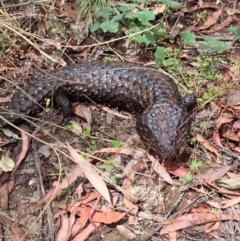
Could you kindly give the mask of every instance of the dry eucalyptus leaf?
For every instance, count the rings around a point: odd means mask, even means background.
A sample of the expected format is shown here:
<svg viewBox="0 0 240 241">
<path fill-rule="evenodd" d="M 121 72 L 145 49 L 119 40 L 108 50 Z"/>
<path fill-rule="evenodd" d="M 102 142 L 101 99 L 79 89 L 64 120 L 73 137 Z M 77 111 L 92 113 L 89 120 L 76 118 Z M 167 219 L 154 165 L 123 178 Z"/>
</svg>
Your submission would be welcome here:
<svg viewBox="0 0 240 241">
<path fill-rule="evenodd" d="M 227 98 L 227 105 L 231 106 L 238 105 L 240 104 L 240 86 L 238 86 L 234 88 L 229 94 Z"/>
<path fill-rule="evenodd" d="M 122 225 L 117 225 L 117 229 L 122 236 L 129 240 L 136 239 L 136 234 L 135 234 L 129 229 Z"/>
<path fill-rule="evenodd" d="M 91 124 L 92 120 L 92 113 L 91 108 L 85 105 L 82 105 L 80 104 L 81 109 L 86 120 L 87 120 L 88 124 Z"/>
<path fill-rule="evenodd" d="M 215 153 L 218 157 L 222 157 L 219 152 L 217 148 L 213 147 L 209 142 L 209 141 L 203 138 L 200 134 L 196 134 L 196 136 L 195 136 L 197 141 L 201 143 L 205 148 L 211 152 Z"/>
<path fill-rule="evenodd" d="M 216 124 L 218 130 L 223 124 L 230 123 L 234 118 L 234 116 L 230 114 L 223 114 L 223 115 L 219 117 L 219 118 L 215 120 L 215 124 Z"/>
<path fill-rule="evenodd" d="M 4 103 L 7 102 L 12 98 L 13 94 L 11 94 L 5 97 L 0 97 L 0 103 Z"/>
<path fill-rule="evenodd" d="M 70 121 L 71 125 L 70 131 L 71 130 L 73 133 L 78 134 L 82 134 L 83 130 L 82 132 L 82 126 L 81 128 L 80 124 L 75 121 Z"/>
<path fill-rule="evenodd" d="M 222 135 L 228 139 L 234 141 L 239 142 L 239 138 L 238 135 L 233 132 L 227 128 L 222 128 L 223 130 L 223 134 Z"/>
<path fill-rule="evenodd" d="M 5 172 L 7 172 L 12 171 L 15 165 L 14 161 L 10 158 L 6 156 L 2 156 L 0 163 L 0 168 Z"/>
<path fill-rule="evenodd" d="M 216 184 L 221 187 L 223 187 L 230 190 L 236 190 L 240 189 L 240 178 L 235 178 L 237 179 L 220 179 L 216 181 Z"/>
<path fill-rule="evenodd" d="M 7 137 L 11 137 L 15 139 L 20 140 L 21 139 L 17 134 L 13 133 L 10 129 L 7 128 L 3 128 L 2 130 Z"/>
<path fill-rule="evenodd" d="M 237 120 L 237 121 L 233 123 L 233 128 L 236 129 L 240 129 L 240 120 Z"/>
</svg>

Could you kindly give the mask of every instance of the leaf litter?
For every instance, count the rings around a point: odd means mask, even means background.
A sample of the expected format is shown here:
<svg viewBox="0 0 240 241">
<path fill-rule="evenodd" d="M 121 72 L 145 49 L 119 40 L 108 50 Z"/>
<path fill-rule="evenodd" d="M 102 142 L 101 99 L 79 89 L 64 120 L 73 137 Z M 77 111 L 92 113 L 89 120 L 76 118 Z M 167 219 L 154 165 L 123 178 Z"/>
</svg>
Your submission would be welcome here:
<svg viewBox="0 0 240 241">
<path fill-rule="evenodd" d="M 36 201 L 19 205 L 16 217 L 17 222 L 13 222 L 7 215 L 1 213 L 1 223 L 10 228 L 12 239 L 19 240 L 24 236 L 19 224 L 22 220 L 32 213 L 38 212 L 51 203 L 66 192 L 74 193 L 78 198 L 77 200 L 71 199 L 57 203 L 58 211 L 54 216 L 59 228 L 56 234 L 56 240 L 87 240 L 91 233 L 97 233 L 96 238 L 101 234 L 102 223 L 107 225 L 129 220 L 132 214 L 140 219 L 133 224 L 141 231 L 148 225 L 139 226 L 142 221 L 139 215 L 141 210 L 153 214 L 152 221 L 156 220 L 159 213 L 164 217 L 166 213 L 174 204 L 174 185 L 183 187 L 187 193 L 185 200 L 191 201 L 191 193 L 196 199 L 205 194 L 211 201 L 202 201 L 191 209 L 187 209 L 182 202 L 184 211 L 174 218 L 169 217 L 162 223 L 163 227 L 160 232 L 161 236 L 167 234 L 171 240 L 176 240 L 178 235 L 185 235 L 180 230 L 187 230 L 197 225 L 204 225 L 203 233 L 208 233 L 220 229 L 220 221 L 229 220 L 239 221 L 239 217 L 228 212 L 228 208 L 239 204 L 238 181 L 235 173 L 228 175 L 228 180 L 224 177 L 230 171 L 237 172 L 239 166 L 230 161 L 238 161 L 237 154 L 233 155 L 232 152 L 240 152 L 239 141 L 239 106 L 239 101 L 231 102 L 229 96 L 227 105 L 223 104 L 215 105 L 216 109 L 212 118 L 215 122 L 214 128 L 194 135 L 197 145 L 196 150 L 206 155 L 205 169 L 198 171 L 190 170 L 189 163 L 183 164 L 174 170 L 169 170 L 155 158 L 143 151 L 132 163 L 129 173 L 117 183 L 112 182 L 111 175 L 119 170 L 115 166 L 113 172 L 105 176 L 106 171 L 102 169 L 101 173 L 91 166 L 96 164 L 97 169 L 102 166 L 95 161 L 104 160 L 111 155 L 120 157 L 123 167 L 135 157 L 136 149 L 128 146 L 118 148 L 110 147 L 108 140 L 99 141 L 102 145 L 91 152 L 90 156 L 79 155 L 76 150 L 75 141 L 68 136 L 72 135 L 63 134 L 58 136 L 62 143 L 58 142 L 59 150 L 69 150 L 74 161 L 80 167 L 73 167 L 69 160 L 64 167 L 64 176 L 61 181 L 53 182 L 50 189 Z M 208 4 L 204 1 L 199 1 L 199 7 L 195 7 L 191 13 L 205 9 L 212 11 L 205 20 L 194 29 L 197 33 L 215 33 L 225 29 L 239 13 L 238 9 L 233 10 L 229 7 L 221 7 L 216 4 Z M 22 148 L 18 158 L 13 158 L 16 164 L 15 173 L 19 171 L 20 165 L 30 151 L 29 144 L 31 140 L 22 133 Z M 115 118 L 121 118 L 126 121 L 124 130 L 127 134 L 133 118 L 107 107 L 101 108 L 115 117 L 106 124 L 114 126 Z M 3 207 L 8 207 L 8 197 L 15 184 L 6 178 L 1 184 L 1 203 Z M 46 18 L 37 21 L 38 33 L 45 36 L 52 25 Z M 77 108 L 75 113 L 87 120 L 88 124 L 92 123 L 94 119 L 94 111 L 87 108 L 83 111 Z M 42 45 L 52 47 L 66 44 L 65 39 L 59 40 L 52 34 Z M 39 63 L 43 60 L 35 51 L 25 50 L 24 56 L 34 62 Z M 75 11 L 68 5 L 64 5 L 61 16 L 66 16 L 71 19 L 76 19 Z M 192 183 L 183 186 L 176 177 L 181 177 L 190 173 L 193 177 Z M 109 138 L 121 139 L 119 133 L 115 133 L 112 129 L 105 126 L 103 129 Z M 44 176 L 49 178 L 48 168 L 57 170 L 50 171 L 54 177 L 59 170 L 56 164 L 43 169 Z M 134 59 L 138 61 L 152 54 L 152 50 L 146 53 L 141 53 L 137 56 L 127 56 L 127 59 Z M 44 139 L 52 143 L 51 134 L 59 134 L 55 128 L 49 128 Z M 77 31 L 67 33 L 71 36 L 77 35 L 78 44 L 83 41 L 85 33 Z M 150 179 L 154 179 L 160 177 L 159 186 L 148 187 Z M 153 9 L 157 15 L 166 9 L 166 4 Z M 91 47 L 77 54 L 86 58 L 91 51 Z M 123 233 L 129 231 L 129 227 L 117 225 L 118 229 Z M 144 201 L 149 209 L 145 210 L 140 193 L 144 193 L 147 197 Z M 102 129 L 93 129 L 97 139 Z M 150 199 L 157 193 L 158 202 L 155 207 L 155 200 Z M 127 237 L 136 237 L 136 233 L 131 230 Z M 48 154 L 45 159 L 51 163 L 54 159 Z M 160 195 L 172 200 L 164 203 Z M 227 72 L 230 79 L 234 78 L 234 72 Z M 72 186 L 80 179 L 80 183 L 71 191 Z M 220 195 L 211 200 L 212 193 Z M 190 62 L 192 57 L 183 53 L 182 56 L 187 56 Z M 71 143 L 67 146 L 61 145 L 67 141 Z M 237 94 L 231 93 L 231 97 L 237 98 Z M 1 67 L 2 72 L 6 71 L 7 67 Z M 104 114 L 100 114 L 98 125 Z M 213 208 L 218 208 L 217 212 L 213 214 Z M 161 209 L 162 203 L 166 204 L 165 208 Z M 8 100 L 1 97 L 0 102 Z M 226 167 L 224 161 L 231 163 Z M 220 20 L 226 14 L 224 21 Z M 82 129 L 77 134 L 81 136 Z M 97 155 L 95 160 L 91 155 Z M 154 60 L 147 63 L 152 64 Z M 72 44 L 71 40 L 68 44 Z"/>
</svg>

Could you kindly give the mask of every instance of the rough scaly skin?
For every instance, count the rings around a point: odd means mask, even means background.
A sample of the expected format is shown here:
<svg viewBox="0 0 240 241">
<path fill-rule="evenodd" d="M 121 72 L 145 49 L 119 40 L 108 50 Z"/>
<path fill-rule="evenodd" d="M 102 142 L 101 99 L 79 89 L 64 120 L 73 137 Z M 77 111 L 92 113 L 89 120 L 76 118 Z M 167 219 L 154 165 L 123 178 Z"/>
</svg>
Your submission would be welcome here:
<svg viewBox="0 0 240 241">
<path fill-rule="evenodd" d="M 56 104 L 60 106 L 66 119 L 71 111 L 71 106 L 68 97 L 72 100 L 82 99 L 86 96 L 96 102 L 128 110 L 136 115 L 138 133 L 142 140 L 152 148 L 162 157 L 169 158 L 178 154 L 179 149 L 186 140 L 188 136 L 191 124 L 191 120 L 185 104 L 181 98 L 177 87 L 172 78 L 156 70 L 145 67 L 141 65 L 126 63 L 107 63 L 101 62 L 87 63 L 88 62 L 69 66 L 51 72 L 47 74 L 36 72 L 28 85 L 23 88 L 24 92 L 18 89 L 9 102 L 5 103 L 4 107 L 14 113 L 32 115 L 39 109 L 39 104 L 44 103 L 44 99 L 51 96 L 53 89 Z M 3 110 L 1 107 L 1 115 L 10 121 L 15 122 L 19 121 L 20 117 L 11 115 L 3 114 Z M 3 122 L 0 118 L 0 126 L 3 126 Z"/>
</svg>

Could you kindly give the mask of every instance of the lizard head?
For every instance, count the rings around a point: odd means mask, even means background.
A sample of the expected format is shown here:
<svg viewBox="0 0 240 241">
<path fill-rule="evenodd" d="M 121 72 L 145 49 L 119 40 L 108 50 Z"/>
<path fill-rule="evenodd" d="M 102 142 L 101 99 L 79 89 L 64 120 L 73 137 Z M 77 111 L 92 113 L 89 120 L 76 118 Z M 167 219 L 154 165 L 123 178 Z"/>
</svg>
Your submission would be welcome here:
<svg viewBox="0 0 240 241">
<path fill-rule="evenodd" d="M 179 104 L 164 102 L 166 103 L 156 103 L 148 108 L 141 114 L 137 118 L 137 129 L 140 136 L 142 140 L 146 143 L 160 156 L 164 158 L 170 158 L 176 156 L 178 156 L 180 149 L 184 146 L 187 139 L 188 138 L 191 125 L 191 121 L 190 116 L 185 106 Z"/>
</svg>

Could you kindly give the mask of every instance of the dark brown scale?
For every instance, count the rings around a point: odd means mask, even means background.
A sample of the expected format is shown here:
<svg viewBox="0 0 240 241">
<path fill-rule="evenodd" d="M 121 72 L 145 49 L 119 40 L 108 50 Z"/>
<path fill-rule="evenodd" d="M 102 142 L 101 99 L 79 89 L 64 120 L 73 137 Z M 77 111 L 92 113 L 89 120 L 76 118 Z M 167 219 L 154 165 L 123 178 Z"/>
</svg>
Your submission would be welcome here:
<svg viewBox="0 0 240 241">
<path fill-rule="evenodd" d="M 71 112 L 71 101 L 76 100 L 80 100 L 87 96 L 96 102 L 128 110 L 136 114 L 137 124 L 137 130 L 139 135 L 143 141 L 156 151 L 158 155 L 167 158 L 177 155 L 179 149 L 188 137 L 191 121 L 188 110 L 194 103 L 195 99 L 193 95 L 189 95 L 182 101 L 177 87 L 172 78 L 156 70 L 130 63 L 112 63 L 96 62 L 94 63 L 85 63 L 73 65 L 44 74 L 36 72 L 32 80 L 23 90 L 32 98 L 27 97 L 20 89 L 15 93 L 10 102 L 6 103 L 7 108 L 14 113 L 32 115 L 39 109 L 39 103 L 43 103 L 44 99 L 51 96 L 53 89 L 55 102 L 62 109 L 64 116 L 64 120 L 68 119 Z M 19 116 L 11 116 L 4 114 L 0 114 L 11 122 L 15 122 L 19 120 Z M 2 127 L 4 123 L 0 121 Z"/>
</svg>

